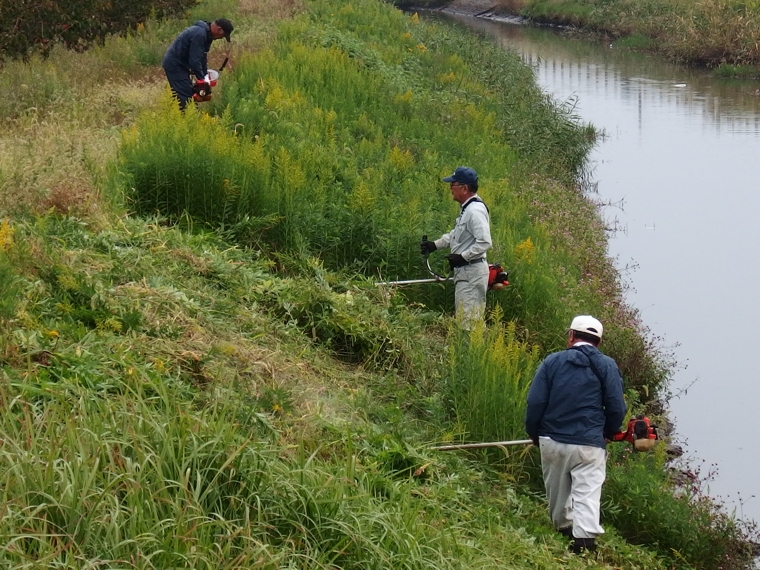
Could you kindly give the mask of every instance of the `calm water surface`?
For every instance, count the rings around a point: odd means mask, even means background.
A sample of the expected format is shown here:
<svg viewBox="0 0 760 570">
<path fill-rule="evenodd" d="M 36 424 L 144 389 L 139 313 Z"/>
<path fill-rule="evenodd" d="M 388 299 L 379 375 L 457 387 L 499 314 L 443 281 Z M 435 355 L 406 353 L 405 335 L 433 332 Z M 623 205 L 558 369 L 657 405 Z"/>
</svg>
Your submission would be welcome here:
<svg viewBox="0 0 760 570">
<path fill-rule="evenodd" d="M 671 388 L 677 395 L 669 405 L 683 448 L 703 474 L 718 470 L 708 489 L 740 517 L 760 521 L 760 435 L 756 431 L 760 400 L 760 95 L 760 82 L 718 80 L 702 72 L 668 64 L 656 58 L 622 52 L 607 44 L 599 45 L 569 38 L 554 30 L 455 16 L 462 24 L 496 38 L 506 48 L 518 51 L 535 68 L 539 83 L 558 100 L 573 104 L 578 117 L 607 133 L 593 154 L 594 174 L 601 200 L 621 205 L 604 208 L 611 225 L 619 228 L 610 239 L 610 251 L 630 288 L 626 299 L 641 311 L 645 323 L 674 353 L 681 366 L 676 373 Z"/>
</svg>

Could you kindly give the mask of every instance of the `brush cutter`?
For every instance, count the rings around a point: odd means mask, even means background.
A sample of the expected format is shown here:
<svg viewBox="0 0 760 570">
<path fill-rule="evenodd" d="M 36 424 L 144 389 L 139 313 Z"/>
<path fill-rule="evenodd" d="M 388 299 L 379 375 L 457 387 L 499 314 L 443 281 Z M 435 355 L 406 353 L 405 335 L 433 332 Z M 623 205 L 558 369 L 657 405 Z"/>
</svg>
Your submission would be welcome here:
<svg viewBox="0 0 760 570">
<path fill-rule="evenodd" d="M 659 438 L 655 425 L 645 415 L 639 415 L 629 420 L 626 431 L 619 432 L 613 436 L 612 441 L 626 441 L 632 444 L 635 451 L 647 451 L 651 449 Z M 524 440 L 519 440 L 479 443 L 456 444 L 450 445 L 431 447 L 430 450 L 441 451 L 447 451 L 463 449 L 469 449 L 493 447 L 504 447 L 522 445 L 531 445 L 533 442 L 529 439 Z"/>
<path fill-rule="evenodd" d="M 446 276 L 441 275 L 437 273 L 430 267 L 429 258 L 429 254 L 425 254 L 424 257 L 427 270 L 434 277 L 430 278 L 408 280 L 377 282 L 376 286 L 400 286 L 427 283 L 439 283 L 453 280 L 453 272 Z M 504 271 L 500 263 L 489 264 L 489 269 L 488 290 L 500 290 L 509 285 L 508 278 L 508 272 Z M 427 235 L 423 235 L 422 242 L 427 241 Z"/>
<path fill-rule="evenodd" d="M 659 438 L 656 425 L 652 424 L 648 417 L 642 414 L 630 419 L 625 432 L 619 432 L 613 436 L 613 441 L 626 441 L 632 444 L 635 451 L 647 451 L 654 447 L 655 443 Z"/>
<path fill-rule="evenodd" d="M 456 444 L 432 447 L 429 449 L 437 451 L 447 451 L 463 449 L 470 449 L 492 447 L 505 447 L 521 445 L 531 445 L 533 442 L 529 438 L 524 440 L 518 440 L 482 443 Z"/>
<path fill-rule="evenodd" d="M 212 97 L 212 88 L 216 86 L 219 77 L 226 65 L 229 58 L 225 58 L 222 65 L 218 71 L 209 69 L 206 76 L 202 79 L 196 80 L 193 85 L 193 100 L 196 102 L 203 102 L 210 101 Z"/>
</svg>

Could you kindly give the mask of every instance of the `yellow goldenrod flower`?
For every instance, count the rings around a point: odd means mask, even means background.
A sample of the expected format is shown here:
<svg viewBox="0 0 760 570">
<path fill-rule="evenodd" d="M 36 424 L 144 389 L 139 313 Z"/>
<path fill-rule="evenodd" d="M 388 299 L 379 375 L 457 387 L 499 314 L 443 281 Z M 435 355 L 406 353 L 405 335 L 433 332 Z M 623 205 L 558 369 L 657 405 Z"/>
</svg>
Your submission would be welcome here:
<svg viewBox="0 0 760 570">
<path fill-rule="evenodd" d="M 411 90 L 407 90 L 405 93 L 396 95 L 394 99 L 396 103 L 408 104 L 412 102 L 413 98 L 413 94 Z"/>
<path fill-rule="evenodd" d="M 13 235 L 13 229 L 10 223 L 7 219 L 3 219 L 0 225 L 0 250 L 7 250 L 14 246 Z"/>
<path fill-rule="evenodd" d="M 408 150 L 401 150 L 398 146 L 394 146 L 391 151 L 389 158 L 389 162 L 396 168 L 401 171 L 408 171 L 412 169 L 414 165 L 414 158 Z M 410 96 L 406 102 L 411 102 L 411 92 L 407 92 Z"/>
<path fill-rule="evenodd" d="M 532 242 L 530 237 L 529 237 L 515 247 L 515 253 L 518 258 L 523 260 L 527 263 L 531 264 L 535 253 L 535 247 Z"/>
</svg>

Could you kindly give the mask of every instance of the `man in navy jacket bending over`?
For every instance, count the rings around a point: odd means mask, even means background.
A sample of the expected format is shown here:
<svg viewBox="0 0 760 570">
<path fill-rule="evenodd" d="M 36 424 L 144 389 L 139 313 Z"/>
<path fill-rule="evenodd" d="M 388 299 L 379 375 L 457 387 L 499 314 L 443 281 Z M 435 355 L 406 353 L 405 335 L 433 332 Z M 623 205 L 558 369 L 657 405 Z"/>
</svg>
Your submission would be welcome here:
<svg viewBox="0 0 760 570">
<path fill-rule="evenodd" d="M 529 390 L 525 423 L 528 435 L 540 449 L 543 475 L 552 522 L 556 530 L 574 540 L 569 548 L 576 553 L 596 550 L 595 538 L 605 532 L 600 524 L 600 504 L 602 485 L 606 476 L 606 441 L 619 431 L 627 410 L 623 397 L 623 385 L 616 361 L 597 350 L 603 334 L 602 323 L 589 315 L 574 317 L 568 332 L 567 349 L 549 355 L 539 367 Z"/>
<path fill-rule="evenodd" d="M 190 77 L 191 73 L 199 80 L 203 80 L 207 73 L 207 55 L 213 40 L 224 38 L 229 42 L 231 33 L 234 28 L 230 21 L 224 18 L 220 18 L 211 23 L 200 20 L 179 34 L 166 51 L 162 63 L 170 86 L 179 103 L 180 109 L 184 110 L 193 93 L 193 87 Z"/>
</svg>

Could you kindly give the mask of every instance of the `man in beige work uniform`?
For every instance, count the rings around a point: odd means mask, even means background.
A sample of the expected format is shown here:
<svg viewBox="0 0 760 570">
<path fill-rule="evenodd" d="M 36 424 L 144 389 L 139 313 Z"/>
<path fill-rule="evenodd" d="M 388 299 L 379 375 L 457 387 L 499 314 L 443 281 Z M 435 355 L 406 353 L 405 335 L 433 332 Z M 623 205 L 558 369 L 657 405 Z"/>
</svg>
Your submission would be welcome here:
<svg viewBox="0 0 760 570">
<path fill-rule="evenodd" d="M 452 198 L 460 204 L 460 213 L 452 230 L 435 241 L 422 241 L 420 250 L 426 255 L 438 249 L 449 248 L 451 252 L 447 258 L 454 274 L 456 314 L 464 329 L 470 329 L 475 322 L 483 319 L 486 303 L 486 294 L 488 285 L 489 267 L 485 254 L 492 246 L 490 227 L 490 216 L 487 207 L 477 195 L 478 187 L 478 175 L 472 168 L 459 166 L 451 176 L 441 179 L 450 184 Z"/>
</svg>

